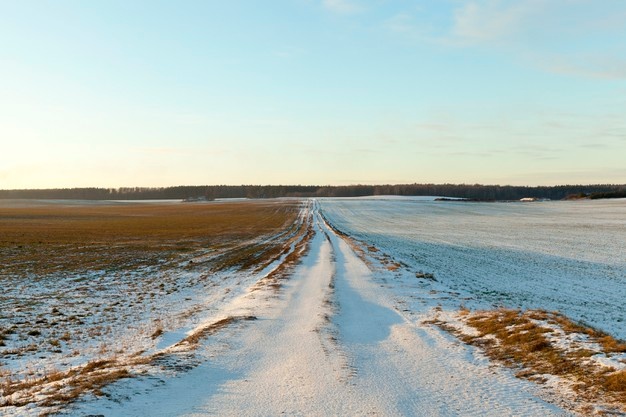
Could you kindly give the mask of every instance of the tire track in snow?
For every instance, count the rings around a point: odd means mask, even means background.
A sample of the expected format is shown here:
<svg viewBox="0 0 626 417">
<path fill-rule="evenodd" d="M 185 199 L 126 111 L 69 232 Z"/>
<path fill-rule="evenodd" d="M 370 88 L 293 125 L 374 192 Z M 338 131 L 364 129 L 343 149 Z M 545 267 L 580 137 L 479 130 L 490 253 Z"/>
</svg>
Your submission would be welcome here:
<svg viewBox="0 0 626 417">
<path fill-rule="evenodd" d="M 257 326 L 242 337 L 242 346 L 233 357 L 247 357 L 252 360 L 238 373 L 245 374 L 244 378 L 229 381 L 220 387 L 219 394 L 207 399 L 202 411 L 188 415 L 294 415 L 367 415 L 373 412 L 380 415 L 384 410 L 378 398 L 355 393 L 353 387 L 346 383 L 351 373 L 346 357 L 331 338 L 333 329 L 328 327 L 332 311 L 332 288 L 335 271 L 333 259 L 333 248 L 322 229 L 317 215 L 314 220 L 317 233 L 312 239 L 311 248 L 290 280 L 285 284 L 283 296 L 269 313 L 256 322 Z"/>
<path fill-rule="evenodd" d="M 487 360 L 474 357 L 471 349 L 436 329 L 420 326 L 412 321 L 409 314 L 403 314 L 393 307 L 394 299 L 392 294 L 387 294 L 387 290 L 373 283 L 371 272 L 345 241 L 335 234 L 330 227 L 324 225 L 336 254 L 337 271 L 335 283 L 336 301 L 339 305 L 339 312 L 334 319 L 339 331 L 339 341 L 358 371 L 358 377 L 351 380 L 356 390 L 385 398 L 385 415 L 458 415 L 477 416 L 492 415 L 496 416 L 515 415 L 567 415 L 567 413 L 533 396 L 534 385 L 517 379 L 507 371 L 490 367 Z"/>
<path fill-rule="evenodd" d="M 561 410 L 537 398 L 534 394 L 534 385 L 517 379 L 507 371 L 491 367 L 485 358 L 474 357 L 472 349 L 459 343 L 455 339 L 436 329 L 418 325 L 393 308 L 393 296 L 373 282 L 371 272 L 346 243 L 325 224 L 315 210 L 316 236 L 312 239 L 310 251 L 285 288 L 284 297 L 275 308 L 274 314 L 258 321 L 259 325 L 242 340 L 236 356 L 250 358 L 252 364 L 236 371 L 243 377 L 229 381 L 221 386 L 218 394 L 207 400 L 202 411 L 188 416 L 213 415 L 328 415 L 505 416 L 568 415 Z M 330 345 L 320 336 L 319 328 L 336 338 Z"/>
<path fill-rule="evenodd" d="M 324 320 L 316 330 L 320 336 L 320 342 L 325 353 L 329 361 L 334 362 L 333 368 L 337 372 L 339 382 L 347 383 L 357 375 L 357 371 L 346 351 L 342 349 L 339 343 L 339 329 L 333 321 L 334 316 L 339 312 L 339 306 L 336 300 L 335 293 L 335 285 L 337 273 L 337 259 L 331 238 L 326 230 L 321 229 L 330 247 L 331 252 L 330 259 L 333 268 L 323 302 L 323 307 L 325 311 L 322 315 Z M 316 219 L 319 228 L 321 228 L 319 219 Z"/>
<path fill-rule="evenodd" d="M 245 331 L 223 332 L 210 343 L 228 344 L 206 363 L 163 384 L 157 391 L 144 397 L 138 396 L 129 404 L 120 404 L 121 413 L 107 412 L 107 417 L 127 415 L 130 409 L 133 415 L 169 416 L 180 415 L 191 417 L 211 415 L 228 416 L 315 416 L 338 415 L 412 416 L 463 415 L 509 416 L 564 415 L 559 409 L 541 401 L 532 394 L 532 384 L 518 380 L 510 373 L 489 367 L 488 360 L 473 355 L 472 349 L 460 344 L 452 337 L 433 328 L 421 326 L 394 309 L 391 291 L 374 283 L 372 273 L 345 242 L 326 225 L 314 207 L 315 235 L 310 242 L 310 248 L 279 292 L 268 298 L 256 293 L 254 313 L 259 319 L 245 325 Z M 324 339 L 329 334 L 336 340 Z"/>
</svg>

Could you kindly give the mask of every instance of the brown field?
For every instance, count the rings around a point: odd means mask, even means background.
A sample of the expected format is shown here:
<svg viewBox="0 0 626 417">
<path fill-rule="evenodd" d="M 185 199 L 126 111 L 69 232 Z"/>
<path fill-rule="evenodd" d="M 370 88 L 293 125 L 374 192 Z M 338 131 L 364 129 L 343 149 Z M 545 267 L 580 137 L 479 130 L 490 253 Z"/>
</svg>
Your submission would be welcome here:
<svg viewBox="0 0 626 417">
<path fill-rule="evenodd" d="M 48 206 L 0 208 L 0 258 L 2 262 L 0 276 L 34 274 L 39 276 L 57 272 L 73 272 L 127 268 L 174 261 L 184 255 L 188 256 L 208 249 L 217 250 L 269 235 L 278 233 L 288 225 L 293 224 L 298 212 L 297 203 L 247 202 L 232 203 L 186 204 L 133 204 L 86 206 Z"/>
<path fill-rule="evenodd" d="M 207 296 L 215 303 L 225 297 L 245 279 L 284 255 L 290 259 L 289 250 L 309 232 L 306 221 L 299 221 L 301 203 L 296 201 L 244 201 L 232 203 L 150 203 L 41 205 L 0 207 L 0 282 L 5 289 L 0 295 L 0 408 L 35 403 L 53 408 L 88 392 L 96 394 L 108 383 L 135 375 L 134 368 L 152 364 L 156 355 L 143 355 L 144 350 L 155 346 L 163 333 L 189 324 L 207 309 Z M 185 345 L 196 346 L 201 339 L 236 320 L 232 319 L 199 329 L 183 341 Z"/>
</svg>

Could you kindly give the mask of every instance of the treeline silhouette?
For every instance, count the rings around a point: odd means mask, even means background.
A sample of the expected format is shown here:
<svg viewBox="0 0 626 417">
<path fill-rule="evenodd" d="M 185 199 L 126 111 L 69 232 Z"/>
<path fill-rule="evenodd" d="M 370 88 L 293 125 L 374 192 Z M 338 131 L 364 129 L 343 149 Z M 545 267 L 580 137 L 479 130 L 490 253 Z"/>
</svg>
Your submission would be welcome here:
<svg viewBox="0 0 626 417">
<path fill-rule="evenodd" d="M 385 195 L 414 196 L 440 196 L 462 198 L 485 201 L 508 200 L 516 200 L 527 197 L 558 200 L 574 196 L 588 196 L 592 198 L 605 198 L 626 195 L 626 185 L 598 184 L 594 185 L 524 186 L 510 186 L 471 184 L 400 184 L 398 185 L 359 185 L 337 186 L 267 185 L 242 185 L 238 186 L 224 185 L 157 187 L 88 188 L 0 190 L 0 199 L 65 199 L 110 200 L 193 199 L 244 198 L 256 199 L 261 198 L 294 197 L 351 197 Z"/>
<path fill-rule="evenodd" d="M 588 196 L 591 199 L 597 199 L 618 198 L 626 198 L 626 188 L 624 188 L 624 189 L 616 191 L 610 192 L 599 192 L 593 193 Z"/>
</svg>

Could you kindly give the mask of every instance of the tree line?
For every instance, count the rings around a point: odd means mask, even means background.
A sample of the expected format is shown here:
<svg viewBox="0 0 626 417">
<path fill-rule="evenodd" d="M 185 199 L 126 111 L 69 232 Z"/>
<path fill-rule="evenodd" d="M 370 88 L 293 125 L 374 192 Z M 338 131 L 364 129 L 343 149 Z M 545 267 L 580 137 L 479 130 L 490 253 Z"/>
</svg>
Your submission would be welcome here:
<svg viewBox="0 0 626 417">
<path fill-rule="evenodd" d="M 469 184 L 397 184 L 393 185 L 308 186 L 298 185 L 216 185 L 159 187 L 84 188 L 31 189 L 0 190 L 0 199 L 73 199 L 98 200 L 202 199 L 211 200 L 222 198 L 247 198 L 251 199 L 287 197 L 354 197 L 384 195 L 415 196 L 442 196 L 486 201 L 517 200 L 527 197 L 558 200 L 574 196 L 587 196 L 593 198 L 605 198 L 611 196 L 623 196 L 626 192 L 626 185 L 599 184 L 595 185 L 522 186 Z"/>
</svg>

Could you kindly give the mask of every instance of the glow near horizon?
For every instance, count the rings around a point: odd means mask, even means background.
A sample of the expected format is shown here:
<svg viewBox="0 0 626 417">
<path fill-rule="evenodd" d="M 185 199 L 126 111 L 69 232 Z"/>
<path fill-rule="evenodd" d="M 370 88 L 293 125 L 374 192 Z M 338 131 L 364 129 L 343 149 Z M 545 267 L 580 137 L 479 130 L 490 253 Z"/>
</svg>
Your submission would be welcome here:
<svg viewBox="0 0 626 417">
<path fill-rule="evenodd" d="M 62 1 L 0 1 L 0 189 L 98 186 L 102 187 L 219 184 L 328 184 L 441 182 L 539 185 L 567 183 L 626 183 L 626 4 L 619 0 L 590 1 L 584 0 L 454 0 L 398 1 L 300 0 L 263 2 L 245 1 L 211 2 L 121 1 L 94 2 Z"/>
</svg>

